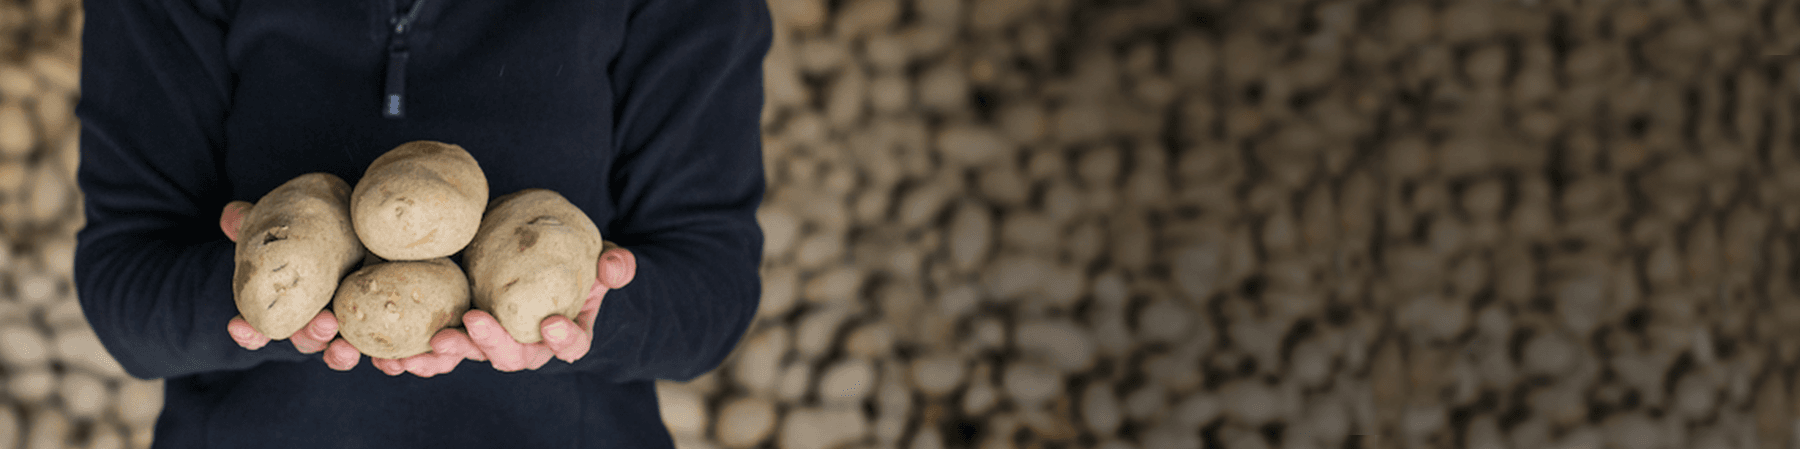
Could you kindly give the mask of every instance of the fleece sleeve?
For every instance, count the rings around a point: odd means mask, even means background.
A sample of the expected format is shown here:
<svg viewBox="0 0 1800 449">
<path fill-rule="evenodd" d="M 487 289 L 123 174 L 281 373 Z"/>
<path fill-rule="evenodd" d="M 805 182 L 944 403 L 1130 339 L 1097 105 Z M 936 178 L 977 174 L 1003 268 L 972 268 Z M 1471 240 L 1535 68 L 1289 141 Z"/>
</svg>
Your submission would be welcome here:
<svg viewBox="0 0 1800 449">
<path fill-rule="evenodd" d="M 607 293 L 596 319 L 593 350 L 571 368 L 602 373 L 615 380 L 690 379 L 717 367 L 741 338 L 754 314 L 760 297 L 759 267 L 764 236 L 754 217 L 765 190 L 759 119 L 763 101 L 761 64 L 772 35 L 767 6 L 762 0 L 647 0 L 634 5 L 628 16 L 624 45 L 610 70 L 615 98 L 614 147 L 618 156 L 608 182 L 618 209 L 614 220 L 604 225 L 608 239 L 634 252 L 638 262 L 637 276 L 627 287 Z M 553 372 L 572 367 L 554 359 L 547 367 Z"/>
<path fill-rule="evenodd" d="M 217 218 L 231 191 L 220 171 L 226 109 L 229 103 L 232 79 L 223 51 L 224 25 L 219 5 L 174 0 L 89 0 L 85 2 L 81 83 L 82 95 L 76 111 L 81 123 L 79 185 L 85 197 L 86 227 L 78 233 L 75 280 L 82 309 L 106 348 L 131 375 L 142 378 L 170 377 L 210 371 L 244 369 L 265 361 L 306 359 L 289 344 L 275 343 L 253 352 L 234 344 L 224 327 L 237 312 L 230 293 L 233 245 L 218 230 Z"/>
</svg>

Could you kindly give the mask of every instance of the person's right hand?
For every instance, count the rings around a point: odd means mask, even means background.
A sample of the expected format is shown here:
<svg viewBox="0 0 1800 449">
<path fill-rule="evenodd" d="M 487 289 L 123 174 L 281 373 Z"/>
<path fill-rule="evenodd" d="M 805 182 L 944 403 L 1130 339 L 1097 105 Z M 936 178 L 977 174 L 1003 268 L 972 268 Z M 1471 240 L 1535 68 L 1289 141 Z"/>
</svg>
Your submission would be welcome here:
<svg viewBox="0 0 1800 449">
<path fill-rule="evenodd" d="M 361 355 L 352 345 L 337 336 L 338 322 L 330 310 L 322 310 L 304 327 L 288 339 L 300 353 L 312 354 L 324 350 L 323 359 L 330 368 L 341 371 L 348 371 L 358 363 Z M 262 348 L 271 341 L 269 337 L 254 328 L 240 315 L 227 322 L 227 330 L 235 342 L 246 349 L 254 350 Z M 244 216 L 251 207 L 251 202 L 235 201 L 225 206 L 220 217 L 220 228 L 231 241 L 236 242 Z"/>
</svg>

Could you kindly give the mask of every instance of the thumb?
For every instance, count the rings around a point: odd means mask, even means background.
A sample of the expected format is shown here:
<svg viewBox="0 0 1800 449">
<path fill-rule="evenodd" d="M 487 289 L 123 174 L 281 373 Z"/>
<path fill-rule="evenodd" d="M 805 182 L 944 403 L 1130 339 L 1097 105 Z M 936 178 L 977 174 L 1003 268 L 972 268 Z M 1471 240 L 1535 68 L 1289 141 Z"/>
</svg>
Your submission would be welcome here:
<svg viewBox="0 0 1800 449">
<path fill-rule="evenodd" d="M 605 288 L 612 289 L 621 288 L 630 283 L 635 276 L 636 266 L 635 256 L 630 250 L 619 247 L 613 246 L 605 250 L 601 255 L 598 262 L 597 277 L 597 283 L 602 284 Z"/>
<path fill-rule="evenodd" d="M 243 201 L 233 201 L 225 206 L 220 217 L 220 225 L 221 229 L 228 239 L 234 242 L 238 240 L 239 229 L 241 226 L 244 218 L 249 212 L 253 206 L 251 203 Z"/>
</svg>

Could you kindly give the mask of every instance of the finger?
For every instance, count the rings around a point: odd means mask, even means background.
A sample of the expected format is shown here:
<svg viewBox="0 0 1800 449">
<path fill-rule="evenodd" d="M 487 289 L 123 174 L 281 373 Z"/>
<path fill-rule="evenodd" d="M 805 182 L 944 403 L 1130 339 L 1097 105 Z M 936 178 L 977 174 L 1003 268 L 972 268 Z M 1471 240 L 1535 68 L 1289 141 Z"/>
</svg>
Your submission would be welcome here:
<svg viewBox="0 0 1800 449">
<path fill-rule="evenodd" d="M 429 342 L 433 350 L 426 353 L 402 359 L 403 365 L 408 372 L 420 377 L 429 377 L 449 372 L 464 358 L 464 351 L 456 345 L 447 341 L 455 339 L 460 332 L 453 329 L 446 328 L 438 331 Z"/>
<path fill-rule="evenodd" d="M 524 344 L 518 342 L 490 315 L 484 312 L 473 311 L 465 315 L 465 325 L 474 344 L 483 351 L 494 368 L 501 371 L 508 372 L 531 369 L 537 369 L 554 357 L 555 353 L 542 343 Z"/>
<path fill-rule="evenodd" d="M 523 368 L 529 370 L 535 370 L 540 368 L 550 360 L 556 356 L 548 347 L 541 343 L 538 344 L 527 345 L 527 353 L 525 362 Z"/>
<path fill-rule="evenodd" d="M 417 366 L 409 365 L 409 371 L 416 376 L 423 378 L 429 378 L 437 375 L 450 373 L 465 358 L 434 355 L 425 356 L 425 362 L 417 364 Z"/>
<path fill-rule="evenodd" d="M 400 360 L 371 357 L 371 364 L 381 371 L 391 376 L 396 376 L 407 371 Z"/>
<path fill-rule="evenodd" d="M 237 241 L 238 236 L 238 232 L 244 218 L 252 207 L 252 203 L 241 201 L 234 201 L 227 204 L 222 211 L 220 219 L 220 227 L 224 234 L 233 242 Z"/>
<path fill-rule="evenodd" d="M 471 341 L 486 357 L 497 370 L 506 371 L 516 371 L 524 368 L 524 346 L 511 337 L 492 316 L 483 311 L 475 310 L 465 314 L 464 323 Z"/>
<path fill-rule="evenodd" d="M 587 303 L 581 303 L 581 312 L 574 317 L 574 323 L 581 326 L 581 330 L 587 330 L 587 334 L 594 334 L 594 317 L 599 316 L 599 304 L 607 298 L 607 287 L 602 287 L 597 280 L 593 289 L 587 297 Z"/>
<path fill-rule="evenodd" d="M 307 328 L 311 331 L 311 335 L 322 340 L 329 340 L 336 337 L 339 326 L 334 314 L 331 310 L 327 309 L 319 312 L 312 321 L 310 321 Z"/>
<path fill-rule="evenodd" d="M 466 358 L 461 356 L 441 355 L 439 356 L 434 356 L 436 363 L 432 368 L 431 375 L 445 374 L 454 370 Z"/>
<path fill-rule="evenodd" d="M 631 282 L 635 276 L 636 264 L 635 255 L 628 249 L 614 247 L 604 251 L 600 257 L 597 270 L 597 281 L 604 284 L 608 289 L 615 289 L 623 287 Z"/>
<path fill-rule="evenodd" d="M 355 367 L 361 356 L 360 352 L 346 341 L 341 339 L 336 339 L 330 343 L 323 356 L 324 360 L 330 368 L 340 371 L 347 371 Z"/>
<path fill-rule="evenodd" d="M 289 340 L 299 353 L 310 354 L 319 352 L 327 348 L 328 344 L 328 340 L 318 340 L 306 337 L 299 333 L 295 333 Z"/>
<path fill-rule="evenodd" d="M 517 351 L 507 356 L 503 368 L 497 364 L 496 368 L 508 372 L 524 370 L 536 370 L 555 357 L 554 353 L 546 346 L 542 342 L 538 343 L 521 345 Z"/>
<path fill-rule="evenodd" d="M 586 355 L 590 348 L 592 340 L 591 335 L 577 327 L 576 323 L 561 315 L 555 315 L 543 320 L 542 331 L 545 346 L 553 353 L 555 357 L 566 362 L 572 363 Z"/>
<path fill-rule="evenodd" d="M 406 371 L 420 377 L 428 378 L 451 371 L 463 358 L 455 355 L 431 353 L 427 353 L 401 359 L 402 365 Z"/>
<path fill-rule="evenodd" d="M 465 331 L 451 328 L 446 328 L 435 334 L 430 343 L 434 353 L 452 355 L 478 361 L 485 361 L 486 357 L 474 344 Z"/>
<path fill-rule="evenodd" d="M 301 330 L 289 338 L 293 344 L 300 352 L 310 354 L 326 349 L 327 345 L 335 338 L 338 324 L 331 312 L 327 310 L 321 312 Z"/>
<path fill-rule="evenodd" d="M 590 341 L 594 331 L 594 327 L 601 298 L 600 296 L 591 297 L 581 310 L 576 318 L 576 322 L 582 330 L 590 335 Z"/>
<path fill-rule="evenodd" d="M 230 320 L 227 327 L 228 332 L 236 343 L 242 347 L 252 350 L 260 349 L 271 341 L 269 338 L 261 332 L 252 327 L 242 316 L 237 316 Z"/>
<path fill-rule="evenodd" d="M 600 307 L 605 295 L 609 290 L 597 283 L 595 288 L 590 291 L 590 295 L 585 301 L 582 307 L 582 311 L 596 310 Z"/>
</svg>

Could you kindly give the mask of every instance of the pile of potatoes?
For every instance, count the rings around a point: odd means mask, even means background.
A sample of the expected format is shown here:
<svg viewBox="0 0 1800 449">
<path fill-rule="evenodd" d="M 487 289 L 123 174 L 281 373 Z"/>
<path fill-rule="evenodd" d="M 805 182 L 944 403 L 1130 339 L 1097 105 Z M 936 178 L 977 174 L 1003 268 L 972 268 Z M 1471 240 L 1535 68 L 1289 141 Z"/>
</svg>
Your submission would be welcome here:
<svg viewBox="0 0 1800 449">
<path fill-rule="evenodd" d="M 432 141 L 413 141 L 397 147 L 374 160 L 354 188 L 330 173 L 306 173 L 270 191 L 245 213 L 237 244 L 233 292 L 239 310 L 248 323 L 274 340 L 289 338 L 328 305 L 338 320 L 340 336 L 364 354 L 380 358 L 401 358 L 430 352 L 429 339 L 440 329 L 461 325 L 461 316 L 473 305 L 492 314 L 514 338 L 526 344 L 540 341 L 539 324 L 550 315 L 577 316 L 595 279 L 602 242 L 598 227 L 578 208 L 552 190 L 528 189 L 488 201 L 489 185 L 476 159 L 460 146 Z M 467 274 L 449 258 L 462 251 Z"/>
</svg>

